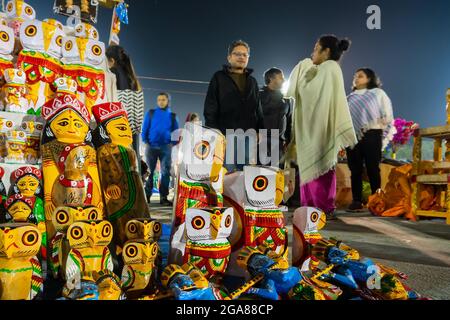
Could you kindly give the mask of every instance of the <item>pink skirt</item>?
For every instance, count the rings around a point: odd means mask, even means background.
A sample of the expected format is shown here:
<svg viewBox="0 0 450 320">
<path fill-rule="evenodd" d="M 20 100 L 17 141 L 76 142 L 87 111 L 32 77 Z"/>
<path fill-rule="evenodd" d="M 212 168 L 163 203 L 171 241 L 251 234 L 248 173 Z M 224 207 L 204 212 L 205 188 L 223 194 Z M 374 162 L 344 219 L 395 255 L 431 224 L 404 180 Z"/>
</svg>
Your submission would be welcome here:
<svg viewBox="0 0 450 320">
<path fill-rule="evenodd" d="M 334 169 L 312 181 L 300 187 L 301 195 L 301 205 L 306 206 L 315 207 L 321 209 L 326 213 L 332 213 L 336 208 L 335 202 L 336 198 L 336 172 Z"/>
</svg>

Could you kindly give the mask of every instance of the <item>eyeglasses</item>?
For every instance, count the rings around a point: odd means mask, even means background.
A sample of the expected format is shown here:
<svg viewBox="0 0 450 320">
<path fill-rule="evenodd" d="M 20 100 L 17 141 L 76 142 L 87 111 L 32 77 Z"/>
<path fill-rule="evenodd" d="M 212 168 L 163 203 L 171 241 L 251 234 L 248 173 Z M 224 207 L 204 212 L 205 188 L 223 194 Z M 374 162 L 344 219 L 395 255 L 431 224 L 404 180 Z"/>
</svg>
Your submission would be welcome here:
<svg viewBox="0 0 450 320">
<path fill-rule="evenodd" d="M 251 56 L 247 53 L 235 52 L 232 52 L 232 55 L 239 57 L 249 58 Z"/>
</svg>

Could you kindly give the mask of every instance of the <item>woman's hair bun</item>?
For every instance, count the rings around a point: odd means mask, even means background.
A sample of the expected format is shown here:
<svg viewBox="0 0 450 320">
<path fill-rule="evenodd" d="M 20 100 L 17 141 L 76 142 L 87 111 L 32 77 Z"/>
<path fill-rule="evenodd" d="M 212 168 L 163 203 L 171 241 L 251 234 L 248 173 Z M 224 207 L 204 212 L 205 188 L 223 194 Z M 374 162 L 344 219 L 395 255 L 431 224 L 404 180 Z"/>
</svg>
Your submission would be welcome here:
<svg viewBox="0 0 450 320">
<path fill-rule="evenodd" d="M 346 51 L 350 48 L 351 42 L 351 41 L 346 38 L 341 40 L 340 39 L 338 46 L 340 50 L 344 52 L 345 51 Z"/>
</svg>

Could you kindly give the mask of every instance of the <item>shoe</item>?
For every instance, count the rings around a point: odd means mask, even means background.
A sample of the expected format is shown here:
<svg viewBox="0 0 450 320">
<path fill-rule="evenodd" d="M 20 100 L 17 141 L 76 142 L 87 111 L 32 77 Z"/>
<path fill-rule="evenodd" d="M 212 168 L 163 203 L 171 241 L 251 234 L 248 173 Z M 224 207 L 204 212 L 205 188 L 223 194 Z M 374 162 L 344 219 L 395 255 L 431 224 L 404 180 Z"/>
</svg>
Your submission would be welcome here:
<svg viewBox="0 0 450 320">
<path fill-rule="evenodd" d="M 148 204 L 152 203 L 151 202 L 151 195 L 147 195 L 146 198 Z"/>
<path fill-rule="evenodd" d="M 174 204 L 166 198 L 161 198 L 160 200 L 160 204 L 166 206 L 171 206 Z"/>
<path fill-rule="evenodd" d="M 364 207 L 362 203 L 358 201 L 353 201 L 350 205 L 346 211 L 349 212 L 362 212 L 364 209 Z"/>
<path fill-rule="evenodd" d="M 326 213 L 326 217 L 327 221 L 337 220 L 337 218 L 335 214 L 335 211 L 330 212 Z"/>
</svg>

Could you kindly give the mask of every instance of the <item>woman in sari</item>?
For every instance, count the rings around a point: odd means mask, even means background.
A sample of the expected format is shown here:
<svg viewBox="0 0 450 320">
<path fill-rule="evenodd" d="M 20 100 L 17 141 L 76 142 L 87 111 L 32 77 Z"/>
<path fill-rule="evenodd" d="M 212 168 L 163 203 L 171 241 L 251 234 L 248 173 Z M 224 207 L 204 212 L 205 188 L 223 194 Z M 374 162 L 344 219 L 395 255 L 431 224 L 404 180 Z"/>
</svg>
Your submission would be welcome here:
<svg viewBox="0 0 450 320">
<path fill-rule="evenodd" d="M 336 177 L 335 168 L 338 158 L 338 153 L 345 148 L 354 146 L 357 141 L 352 122 L 347 101 L 342 71 L 338 63 L 344 52 L 349 49 L 350 41 L 346 39 L 340 40 L 332 35 L 321 36 L 317 42 L 311 57 L 300 62 L 291 73 L 287 95 L 295 98 L 294 119 L 295 141 L 297 160 L 299 166 L 301 190 L 301 205 L 316 207 L 324 211 L 330 219 L 334 217 L 336 192 Z"/>
</svg>

